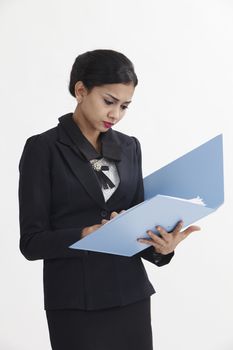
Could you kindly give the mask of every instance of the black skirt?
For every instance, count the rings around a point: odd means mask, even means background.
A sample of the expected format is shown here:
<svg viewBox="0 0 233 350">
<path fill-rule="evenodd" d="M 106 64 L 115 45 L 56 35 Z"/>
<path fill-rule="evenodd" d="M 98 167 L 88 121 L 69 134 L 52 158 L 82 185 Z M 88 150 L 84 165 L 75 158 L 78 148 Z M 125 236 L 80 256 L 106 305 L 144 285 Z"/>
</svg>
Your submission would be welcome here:
<svg viewBox="0 0 233 350">
<path fill-rule="evenodd" d="M 111 308 L 107 309 L 88 311 L 76 309 L 58 310 L 47 310 L 46 314 L 48 322 L 51 345 L 53 350 L 153 350 L 152 339 L 151 314 L 150 309 L 150 297 L 125 306 Z"/>
</svg>

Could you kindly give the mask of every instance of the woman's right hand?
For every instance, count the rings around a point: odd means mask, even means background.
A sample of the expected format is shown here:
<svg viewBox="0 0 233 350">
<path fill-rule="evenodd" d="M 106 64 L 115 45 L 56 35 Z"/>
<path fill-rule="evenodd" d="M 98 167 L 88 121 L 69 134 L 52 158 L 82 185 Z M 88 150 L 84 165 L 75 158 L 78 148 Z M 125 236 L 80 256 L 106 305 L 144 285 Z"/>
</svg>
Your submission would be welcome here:
<svg viewBox="0 0 233 350">
<path fill-rule="evenodd" d="M 81 238 L 83 238 L 99 228 L 109 221 L 109 220 L 103 219 L 102 218 L 101 224 L 97 224 L 83 228 L 82 232 L 81 233 Z M 116 216 L 118 215 L 118 213 L 114 211 L 115 212 L 112 212 L 110 216 L 110 220 L 112 219 Z M 126 210 L 121 210 L 120 213 L 124 212 Z"/>
<path fill-rule="evenodd" d="M 82 232 L 81 233 L 81 238 L 83 238 L 91 233 L 101 227 L 104 223 L 102 224 L 97 224 L 83 228 Z"/>
</svg>

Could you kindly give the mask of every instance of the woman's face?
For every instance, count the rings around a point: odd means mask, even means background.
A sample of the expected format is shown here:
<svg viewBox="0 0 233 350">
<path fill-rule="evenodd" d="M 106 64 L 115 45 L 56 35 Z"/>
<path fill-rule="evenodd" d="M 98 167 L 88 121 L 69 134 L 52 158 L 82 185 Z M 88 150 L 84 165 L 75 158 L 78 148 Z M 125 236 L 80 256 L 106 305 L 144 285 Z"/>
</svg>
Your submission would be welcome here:
<svg viewBox="0 0 233 350">
<path fill-rule="evenodd" d="M 109 128 L 117 123 L 122 119 L 131 100 L 135 89 L 133 83 L 127 84 L 118 83 L 114 84 L 108 84 L 97 87 L 95 87 L 88 93 L 81 81 L 76 83 L 75 89 L 76 97 L 78 102 L 77 113 L 78 120 L 87 128 L 91 131 L 106 132 Z"/>
</svg>

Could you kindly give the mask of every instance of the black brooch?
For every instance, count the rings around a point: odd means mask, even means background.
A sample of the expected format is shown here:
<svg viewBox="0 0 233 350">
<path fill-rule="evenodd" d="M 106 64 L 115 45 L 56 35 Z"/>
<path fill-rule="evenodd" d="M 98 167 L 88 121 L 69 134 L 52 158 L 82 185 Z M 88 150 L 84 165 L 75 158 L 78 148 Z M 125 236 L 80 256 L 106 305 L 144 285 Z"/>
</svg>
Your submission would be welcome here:
<svg viewBox="0 0 233 350">
<path fill-rule="evenodd" d="M 101 186 L 105 189 L 116 187 L 115 186 L 109 178 L 109 177 L 104 174 L 103 171 L 107 171 L 109 170 L 109 166 L 99 164 L 101 159 L 93 159 L 95 160 L 91 160 L 90 162 L 101 185 Z"/>
</svg>

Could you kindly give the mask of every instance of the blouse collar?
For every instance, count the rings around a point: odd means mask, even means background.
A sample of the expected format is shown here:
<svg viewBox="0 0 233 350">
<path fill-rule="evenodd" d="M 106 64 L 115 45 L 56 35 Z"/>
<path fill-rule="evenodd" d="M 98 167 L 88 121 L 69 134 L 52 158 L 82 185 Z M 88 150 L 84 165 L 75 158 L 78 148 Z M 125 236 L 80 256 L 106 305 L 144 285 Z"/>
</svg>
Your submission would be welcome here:
<svg viewBox="0 0 233 350">
<path fill-rule="evenodd" d="M 103 157 L 109 159 L 116 161 L 121 160 L 121 146 L 116 133 L 114 130 L 110 129 L 107 131 L 100 134 L 101 145 L 102 145 L 101 149 L 101 153 L 98 152 L 83 134 L 78 126 L 75 122 L 73 118 L 73 113 L 68 113 L 58 118 L 59 124 L 65 132 L 74 145 L 76 145 L 84 158 L 89 161 L 89 160 Z"/>
</svg>

